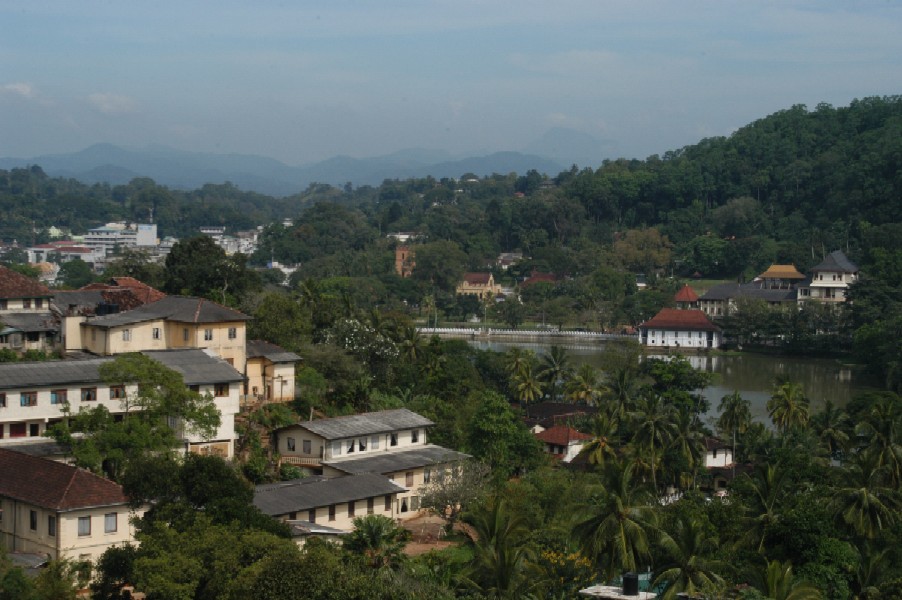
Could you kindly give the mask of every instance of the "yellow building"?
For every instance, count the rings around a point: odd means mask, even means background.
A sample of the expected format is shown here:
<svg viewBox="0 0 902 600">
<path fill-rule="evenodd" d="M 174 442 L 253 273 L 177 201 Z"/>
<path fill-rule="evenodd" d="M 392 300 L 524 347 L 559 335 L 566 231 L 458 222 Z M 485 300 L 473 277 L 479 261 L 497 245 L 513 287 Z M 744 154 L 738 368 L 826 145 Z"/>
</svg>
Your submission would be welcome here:
<svg viewBox="0 0 902 600">
<path fill-rule="evenodd" d="M 501 293 L 501 286 L 496 284 L 492 273 L 479 273 L 472 272 L 464 274 L 463 281 L 457 286 L 456 293 L 459 295 L 473 295 L 478 296 L 481 300 L 496 296 Z"/>
</svg>

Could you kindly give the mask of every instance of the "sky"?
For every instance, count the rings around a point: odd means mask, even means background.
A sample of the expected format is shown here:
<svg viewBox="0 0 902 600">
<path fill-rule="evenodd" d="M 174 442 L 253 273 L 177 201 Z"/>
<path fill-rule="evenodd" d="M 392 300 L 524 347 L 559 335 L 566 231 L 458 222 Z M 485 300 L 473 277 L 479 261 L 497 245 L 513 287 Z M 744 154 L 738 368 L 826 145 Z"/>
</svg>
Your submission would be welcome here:
<svg viewBox="0 0 902 600">
<path fill-rule="evenodd" d="M 279 0 L 192 0 L 141 2 L 109 0 L 0 0 L 0 156 L 22 158 L 77 151 L 99 142 L 135 148 L 158 144 L 189 151 L 264 155 L 296 166 L 338 155 L 370 158 L 409 148 L 438 149 L 460 156 L 527 148 L 552 128 L 561 127 L 594 137 L 606 146 L 607 158 L 642 158 L 729 133 L 756 119 L 797 104 L 842 106 L 859 97 L 902 94 L 902 1 L 792 1 L 492 0 Z"/>
</svg>

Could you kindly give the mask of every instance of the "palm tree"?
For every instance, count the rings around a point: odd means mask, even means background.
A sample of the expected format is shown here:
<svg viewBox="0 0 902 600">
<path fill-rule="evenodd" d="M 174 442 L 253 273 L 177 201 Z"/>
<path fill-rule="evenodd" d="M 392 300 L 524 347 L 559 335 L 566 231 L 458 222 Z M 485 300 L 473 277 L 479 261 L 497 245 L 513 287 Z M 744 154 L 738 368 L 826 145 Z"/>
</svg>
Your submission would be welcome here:
<svg viewBox="0 0 902 600">
<path fill-rule="evenodd" d="M 661 546 L 668 560 L 657 571 L 651 586 L 654 590 L 663 585 L 663 590 L 660 596 L 663 600 L 673 600 L 680 592 L 692 597 L 696 594 L 714 589 L 724 585 L 724 580 L 715 571 L 721 567 L 719 560 L 708 558 L 718 552 L 718 540 L 706 531 L 704 525 L 697 519 L 682 512 L 676 520 L 672 531 L 661 539 Z"/>
<path fill-rule="evenodd" d="M 693 487 L 695 483 L 695 475 L 699 468 L 704 466 L 705 445 L 704 440 L 704 435 L 701 429 L 701 423 L 696 412 L 689 406 L 683 405 L 677 410 L 674 430 L 671 445 L 683 458 L 688 466 Z"/>
<path fill-rule="evenodd" d="M 593 439 L 582 447 L 580 454 L 587 456 L 589 464 L 603 467 L 608 460 L 616 457 L 617 436 L 619 425 L 616 419 L 609 415 L 602 413 L 598 413 L 592 423 L 592 431 Z"/>
<path fill-rule="evenodd" d="M 413 325 L 407 325 L 402 328 L 399 345 L 402 355 L 411 363 L 416 363 L 421 356 L 423 351 L 424 341 L 418 330 Z"/>
<path fill-rule="evenodd" d="M 526 366 L 531 364 L 535 361 L 534 352 L 517 347 L 513 347 L 508 350 L 505 355 L 505 363 L 508 375 L 512 378 L 521 373 Z"/>
<path fill-rule="evenodd" d="M 528 416 L 528 406 L 542 397 L 543 389 L 541 381 L 533 374 L 531 365 L 527 363 L 519 373 L 515 375 L 513 380 L 520 404 L 525 407 Z"/>
<path fill-rule="evenodd" d="M 342 539 L 344 548 L 353 554 L 362 556 L 366 565 L 373 568 L 389 567 L 398 566 L 404 559 L 403 549 L 410 537 L 410 532 L 396 524 L 394 520 L 386 516 L 373 514 L 355 518 L 353 522 L 354 530 Z"/>
<path fill-rule="evenodd" d="M 665 403 L 664 399 L 660 395 L 653 393 L 648 393 L 637 402 L 636 409 L 631 415 L 635 423 L 634 440 L 637 444 L 640 451 L 645 450 L 649 452 L 650 457 L 652 481 L 654 491 L 657 495 L 658 489 L 656 475 L 656 466 L 658 451 L 666 447 L 672 440 L 676 431 L 675 421 L 677 413 L 674 407 Z"/>
<path fill-rule="evenodd" d="M 525 576 L 532 557 L 532 552 L 527 543 L 529 529 L 524 519 L 518 514 L 512 513 L 503 499 L 494 496 L 488 500 L 486 504 L 469 515 L 466 520 L 471 527 L 473 532 L 468 544 L 473 551 L 473 559 L 463 578 L 464 583 L 489 598 L 521 598 L 529 586 L 531 578 Z"/>
<path fill-rule="evenodd" d="M 898 490 L 893 485 L 890 465 L 882 464 L 878 452 L 863 451 L 858 453 L 850 465 L 846 468 L 842 479 L 843 485 L 835 490 L 831 505 L 838 520 L 856 535 L 872 540 L 884 529 L 897 522 L 899 511 L 902 507 Z"/>
<path fill-rule="evenodd" d="M 549 352 L 542 357 L 542 366 L 538 374 L 539 379 L 545 382 L 548 386 L 551 402 L 555 402 L 557 398 L 557 387 L 559 382 L 567 378 L 572 369 L 570 365 L 570 360 L 565 350 L 561 346 L 554 345 L 550 347 Z"/>
<path fill-rule="evenodd" d="M 790 562 L 783 563 L 775 560 L 769 563 L 764 574 L 762 591 L 769 600 L 820 600 L 822 596 L 820 590 L 808 582 L 795 577 Z"/>
<path fill-rule="evenodd" d="M 784 434 L 790 429 L 805 426 L 809 419 L 809 400 L 805 395 L 801 385 L 787 381 L 776 387 L 770 399 L 767 403 L 767 408 L 772 421 L 777 428 Z"/>
<path fill-rule="evenodd" d="M 849 428 L 849 418 L 847 413 L 834 407 L 832 402 L 828 400 L 825 404 L 824 409 L 812 417 L 811 421 L 822 445 L 832 458 L 837 459 L 848 447 L 850 438 L 847 432 Z"/>
<path fill-rule="evenodd" d="M 578 369 L 574 377 L 568 381 L 565 389 L 569 400 L 575 403 L 581 403 L 590 405 L 594 405 L 597 397 L 599 396 L 602 390 L 599 380 L 599 375 L 597 369 L 588 363 L 583 363 Z"/>
<path fill-rule="evenodd" d="M 733 393 L 722 397 L 718 409 L 720 413 L 718 420 L 718 428 L 723 432 L 732 433 L 732 442 L 734 457 L 734 466 L 736 458 L 736 444 L 737 433 L 745 433 L 750 425 L 751 421 L 750 402 L 742 397 L 738 391 L 734 391 Z"/>
<path fill-rule="evenodd" d="M 856 433 L 867 439 L 868 451 L 876 454 L 880 465 L 884 465 L 889 469 L 893 484 L 899 486 L 902 481 L 902 402 L 894 395 L 886 395 L 875 402 L 866 418 L 856 426 Z"/>
<path fill-rule="evenodd" d="M 750 497 L 746 499 L 746 517 L 749 539 L 757 543 L 757 550 L 762 553 L 768 527 L 778 519 L 778 510 L 787 490 L 787 471 L 778 465 L 772 464 L 760 464 L 755 467 L 753 475 L 749 476 L 752 484 Z"/>
<path fill-rule="evenodd" d="M 633 479 L 634 468 L 632 463 L 620 464 L 611 460 L 605 468 L 603 489 L 595 502 L 586 508 L 589 516 L 575 525 L 574 534 L 579 541 L 587 557 L 593 558 L 600 566 L 604 578 L 611 578 L 625 571 L 638 571 L 650 563 L 650 542 L 658 538 L 659 531 L 656 526 L 656 515 L 653 507 L 654 495 L 646 485 Z"/>
</svg>

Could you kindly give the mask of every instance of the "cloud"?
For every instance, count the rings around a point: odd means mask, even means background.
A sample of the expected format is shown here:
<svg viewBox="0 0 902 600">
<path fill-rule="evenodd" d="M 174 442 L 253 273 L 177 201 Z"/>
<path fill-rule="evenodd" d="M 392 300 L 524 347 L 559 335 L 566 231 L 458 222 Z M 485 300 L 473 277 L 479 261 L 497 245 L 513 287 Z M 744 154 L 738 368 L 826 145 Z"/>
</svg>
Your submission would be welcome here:
<svg viewBox="0 0 902 600">
<path fill-rule="evenodd" d="M 88 101 L 91 106 L 103 114 L 112 115 L 124 114 L 136 112 L 137 108 L 137 104 L 134 99 L 127 96 L 108 93 L 95 93 L 88 96 Z"/>
<path fill-rule="evenodd" d="M 32 84 L 24 82 L 15 82 L 3 85 L 0 89 L 3 93 L 14 94 L 27 99 L 32 99 L 36 97 L 36 90 Z"/>
</svg>

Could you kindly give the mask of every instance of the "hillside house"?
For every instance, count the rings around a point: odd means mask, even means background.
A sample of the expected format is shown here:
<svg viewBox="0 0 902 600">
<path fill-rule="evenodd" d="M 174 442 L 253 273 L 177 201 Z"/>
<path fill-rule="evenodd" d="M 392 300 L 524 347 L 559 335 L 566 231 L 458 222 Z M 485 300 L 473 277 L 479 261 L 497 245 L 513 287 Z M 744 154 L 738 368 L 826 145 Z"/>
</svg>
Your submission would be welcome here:
<svg viewBox="0 0 902 600">
<path fill-rule="evenodd" d="M 481 300 L 488 299 L 499 295 L 502 291 L 501 286 L 496 284 L 492 273 L 481 273 L 469 272 L 464 274 L 463 281 L 457 286 L 456 293 L 459 295 L 475 295 Z"/>
<path fill-rule="evenodd" d="M 590 435 L 585 434 L 567 426 L 561 425 L 557 425 L 533 434 L 543 445 L 545 452 L 551 455 L 562 463 L 570 463 L 581 451 L 584 445 L 594 438 Z"/>
<path fill-rule="evenodd" d="M 0 448 L 0 524 L 0 548 L 6 552 L 21 552 L 47 555 L 50 559 L 95 560 L 110 547 L 134 542 L 134 528 L 131 521 L 133 516 L 141 516 L 144 511 L 131 512 L 121 486 L 82 469 L 6 449 Z"/>
<path fill-rule="evenodd" d="M 29 350 L 35 350 L 49 352 L 55 349 L 59 332 L 59 327 L 50 311 L 50 301 L 53 293 L 44 285 L 30 278 L 8 268 L 0 265 L 0 347 L 22 352 Z"/>
</svg>

